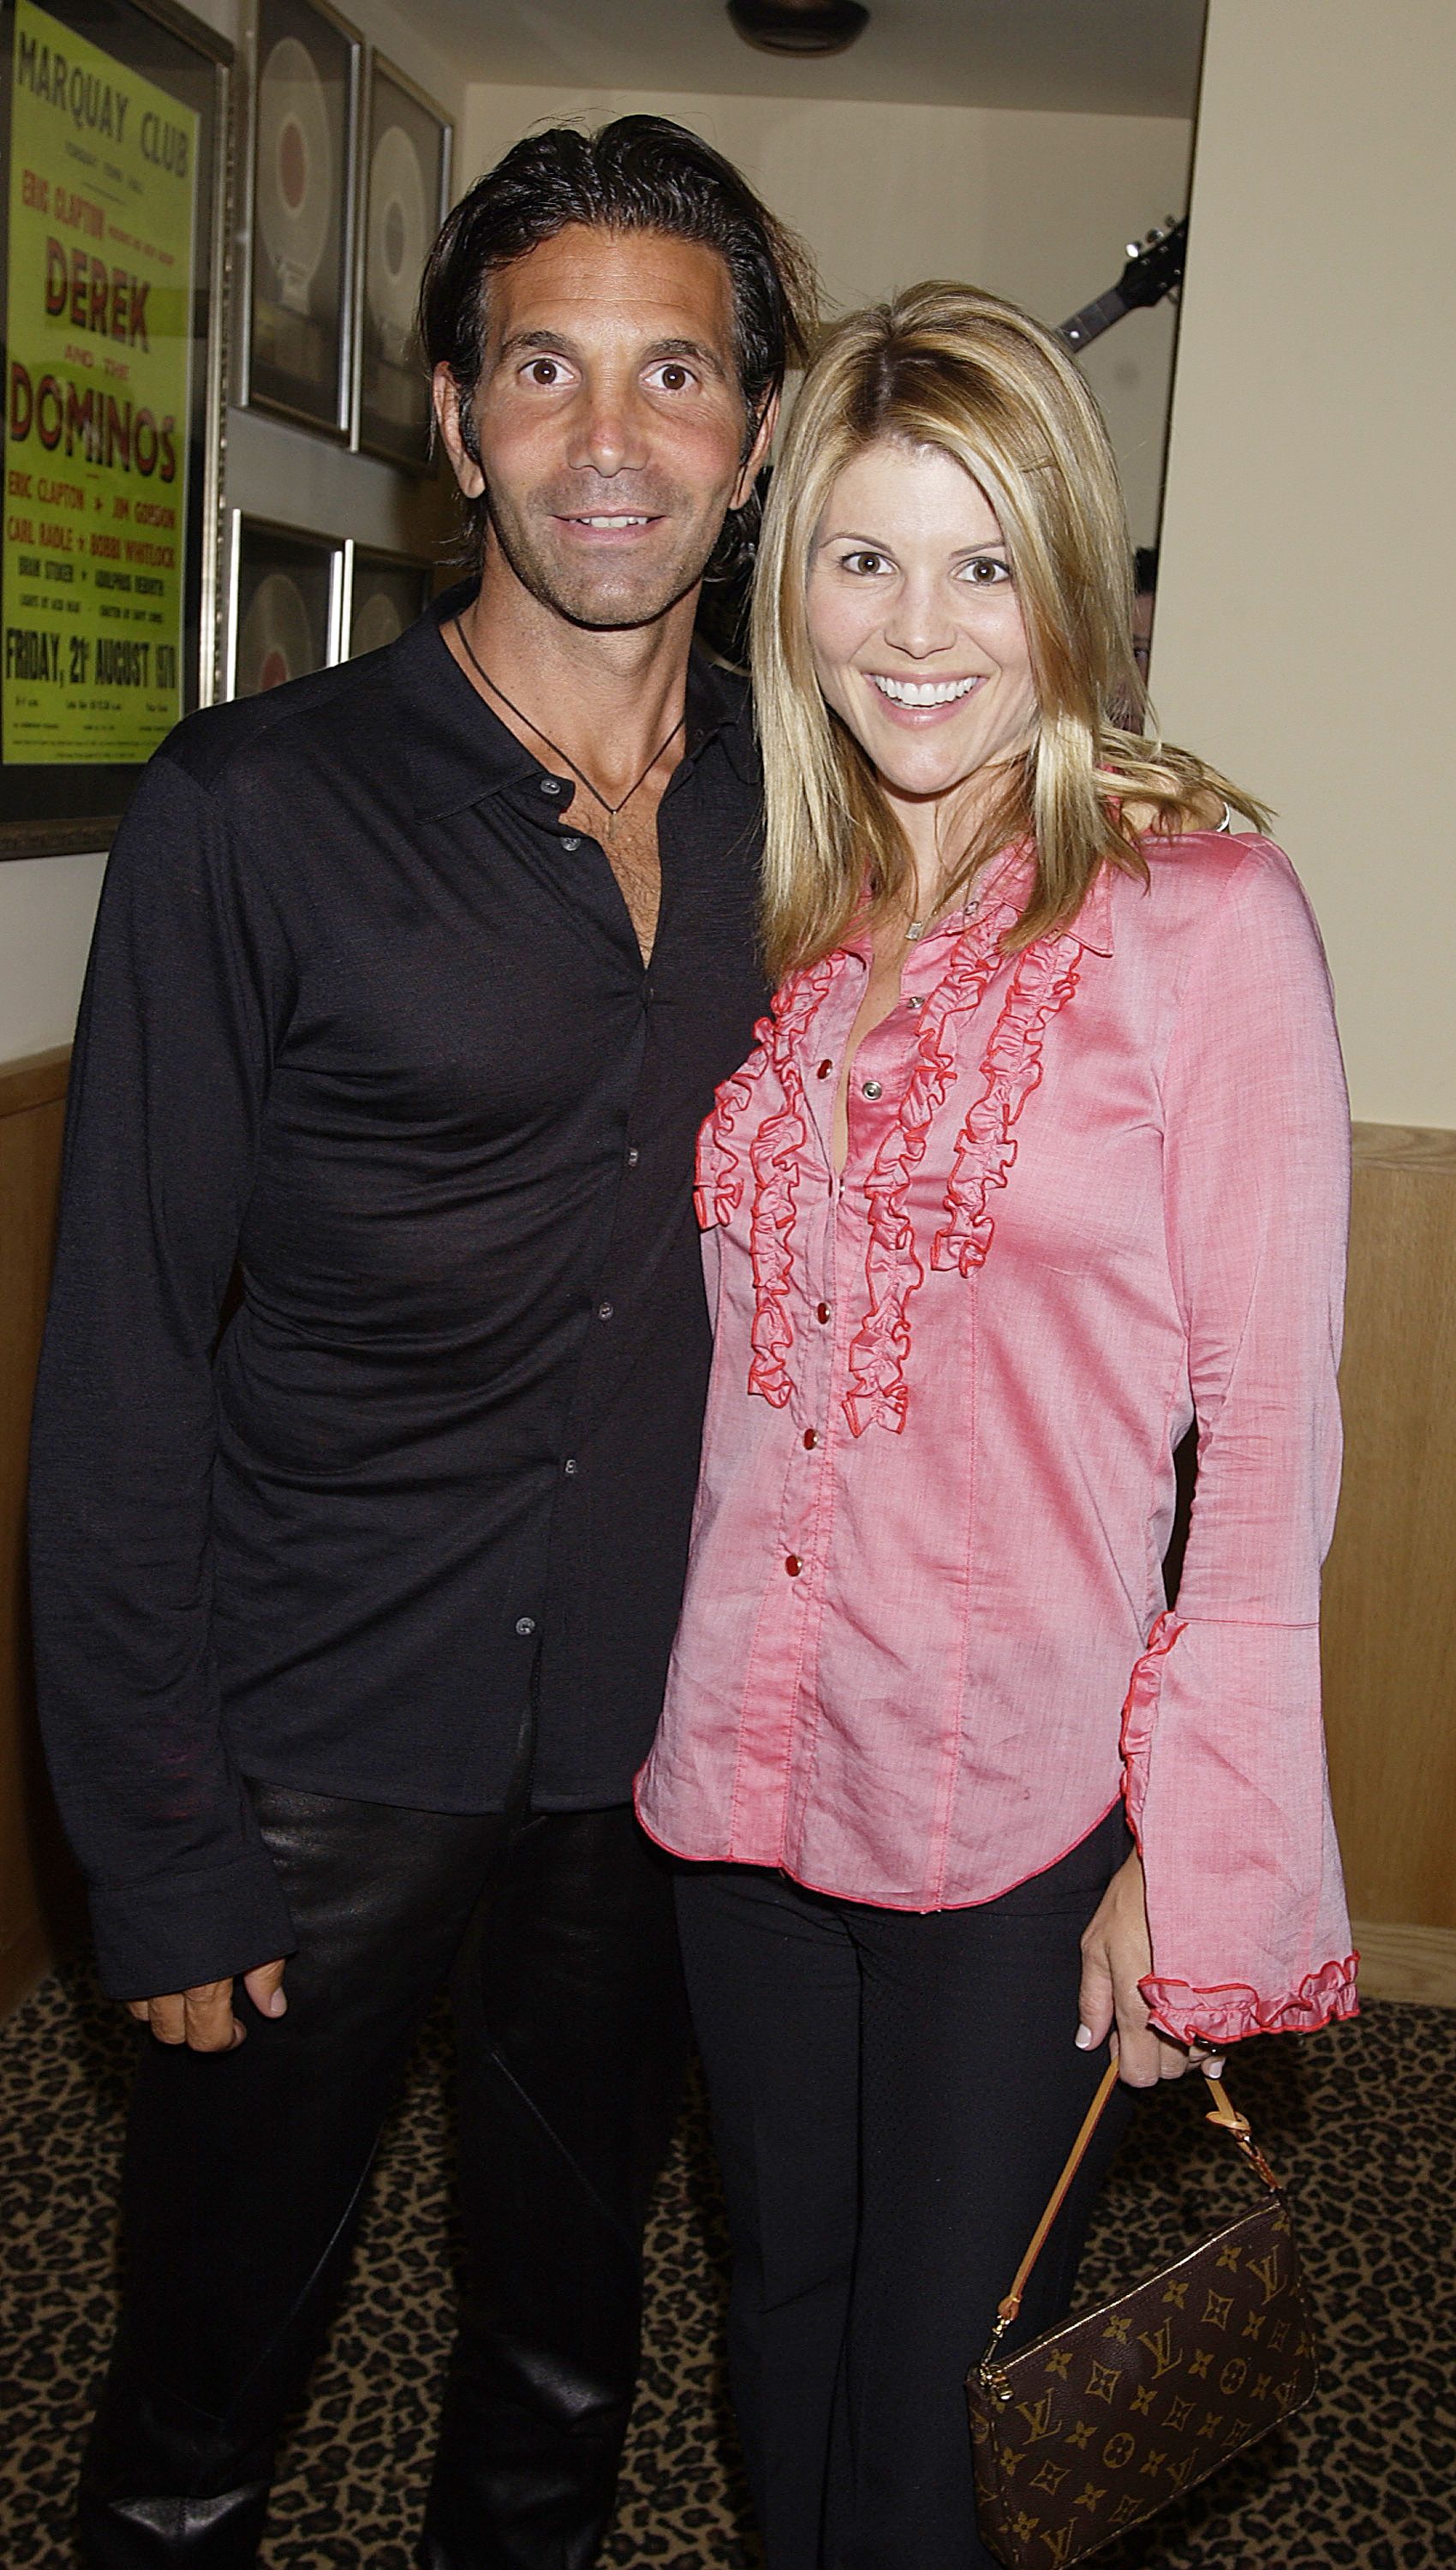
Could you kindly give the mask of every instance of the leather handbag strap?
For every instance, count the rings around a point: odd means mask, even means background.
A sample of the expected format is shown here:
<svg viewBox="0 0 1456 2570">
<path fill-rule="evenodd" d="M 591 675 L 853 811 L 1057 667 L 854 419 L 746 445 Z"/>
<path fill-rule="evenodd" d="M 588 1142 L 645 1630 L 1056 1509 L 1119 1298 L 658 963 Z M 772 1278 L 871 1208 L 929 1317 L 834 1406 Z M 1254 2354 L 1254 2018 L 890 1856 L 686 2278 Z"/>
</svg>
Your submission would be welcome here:
<svg viewBox="0 0 1456 2570">
<path fill-rule="evenodd" d="M 1119 2061 L 1114 2037 L 1112 2055 L 1065 2164 L 1015 2274 L 1010 2290 L 997 2307 L 997 2323 L 992 2347 L 1017 2316 L 1029 2278 L 1090 2145 L 1118 2079 Z M 1217 2103 L 1207 2119 L 1230 2132 L 1241 2152 L 1272 2190 L 1278 2184 L 1254 2141 L 1248 2120 L 1234 2108 L 1220 2080 L 1205 2071 L 1206 2085 Z"/>
</svg>

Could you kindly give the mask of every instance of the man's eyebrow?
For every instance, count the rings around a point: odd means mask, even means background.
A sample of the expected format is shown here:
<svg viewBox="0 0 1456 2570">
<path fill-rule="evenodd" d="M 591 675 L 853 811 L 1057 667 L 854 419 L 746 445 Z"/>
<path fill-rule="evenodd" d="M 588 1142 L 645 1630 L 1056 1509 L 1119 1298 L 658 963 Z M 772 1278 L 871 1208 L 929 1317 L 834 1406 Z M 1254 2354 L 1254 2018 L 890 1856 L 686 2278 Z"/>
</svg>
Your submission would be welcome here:
<svg viewBox="0 0 1456 2570">
<path fill-rule="evenodd" d="M 667 336 L 652 342 L 642 351 L 642 363 L 659 363 L 683 358 L 697 363 L 721 382 L 729 380 L 729 369 L 717 352 L 705 343 L 687 336 Z M 523 352 L 556 354 L 576 360 L 580 355 L 580 344 L 569 333 L 546 328 L 513 331 L 501 342 L 497 363 Z"/>
</svg>

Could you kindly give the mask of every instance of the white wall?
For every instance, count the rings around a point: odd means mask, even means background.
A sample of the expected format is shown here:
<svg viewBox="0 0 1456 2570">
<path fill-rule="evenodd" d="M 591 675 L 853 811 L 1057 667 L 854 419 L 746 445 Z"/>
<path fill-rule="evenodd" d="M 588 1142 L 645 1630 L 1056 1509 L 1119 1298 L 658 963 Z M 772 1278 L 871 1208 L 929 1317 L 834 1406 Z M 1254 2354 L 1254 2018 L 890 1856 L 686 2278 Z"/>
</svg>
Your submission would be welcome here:
<svg viewBox="0 0 1456 2570">
<path fill-rule="evenodd" d="M 99 855 L 0 862 L 0 1062 L 13 1061 L 70 1041 L 105 862 Z M 227 426 L 227 500 L 230 505 L 396 550 L 417 550 L 432 510 L 418 483 L 368 458 L 347 458 L 347 526 L 341 524 L 339 456 L 330 443 L 272 418 L 231 409 Z M 465 90 L 449 61 L 419 29 L 417 16 L 384 0 L 342 0 L 343 15 L 461 124 Z M 236 46 L 244 40 L 250 17 L 243 0 L 189 0 L 197 16 Z M 239 80 L 246 77 L 246 58 L 239 54 Z"/>
<path fill-rule="evenodd" d="M 1453 231 L 1452 137 L 1456 130 L 1456 11 L 1443 0 L 1212 0 L 1193 196 L 1192 242 L 1175 397 L 1152 684 L 1170 736 L 1191 741 L 1267 798 L 1314 900 L 1332 959 L 1356 1117 L 1395 1124 L 1456 1127 L 1456 862 L 1449 781 L 1456 554 L 1451 445 L 1456 411 L 1456 235 Z"/>
</svg>

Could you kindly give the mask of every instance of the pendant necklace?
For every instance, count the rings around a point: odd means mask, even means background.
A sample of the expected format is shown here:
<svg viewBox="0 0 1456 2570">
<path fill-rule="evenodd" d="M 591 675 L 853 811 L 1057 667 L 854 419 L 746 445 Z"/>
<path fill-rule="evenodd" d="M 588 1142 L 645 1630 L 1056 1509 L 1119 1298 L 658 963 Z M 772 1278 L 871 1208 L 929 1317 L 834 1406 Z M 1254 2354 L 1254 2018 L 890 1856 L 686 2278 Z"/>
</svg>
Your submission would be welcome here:
<svg viewBox="0 0 1456 2570">
<path fill-rule="evenodd" d="M 471 663 L 484 683 L 533 734 L 540 739 L 585 788 L 607 816 L 603 838 L 610 846 L 617 818 L 645 782 L 658 761 L 685 725 L 685 710 L 655 750 L 629 790 L 614 804 L 610 803 L 563 749 L 513 701 L 486 670 L 472 647 L 459 617 L 454 620 L 455 631 Z"/>
</svg>

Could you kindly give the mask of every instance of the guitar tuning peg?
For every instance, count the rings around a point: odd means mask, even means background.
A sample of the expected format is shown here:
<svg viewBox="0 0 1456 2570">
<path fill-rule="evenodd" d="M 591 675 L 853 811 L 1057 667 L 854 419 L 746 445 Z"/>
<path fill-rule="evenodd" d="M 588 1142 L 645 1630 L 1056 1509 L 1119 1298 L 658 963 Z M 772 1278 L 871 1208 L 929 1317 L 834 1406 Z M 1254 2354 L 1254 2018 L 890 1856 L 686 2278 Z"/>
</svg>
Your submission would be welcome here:
<svg viewBox="0 0 1456 2570">
<path fill-rule="evenodd" d="M 1141 254 L 1142 244 L 1139 239 L 1135 238 L 1126 243 L 1126 256 L 1130 259 L 1135 259 Z"/>
</svg>

